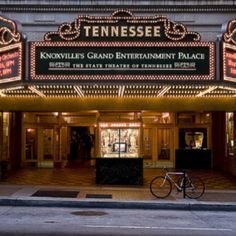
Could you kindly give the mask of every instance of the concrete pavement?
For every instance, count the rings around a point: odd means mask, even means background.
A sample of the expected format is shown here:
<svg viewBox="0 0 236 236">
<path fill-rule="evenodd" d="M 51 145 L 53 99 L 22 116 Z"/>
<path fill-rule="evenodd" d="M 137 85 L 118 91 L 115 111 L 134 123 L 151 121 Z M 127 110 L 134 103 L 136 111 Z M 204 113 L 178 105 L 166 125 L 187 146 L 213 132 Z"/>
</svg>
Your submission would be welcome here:
<svg viewBox="0 0 236 236">
<path fill-rule="evenodd" d="M 71 207 L 104 208 L 115 208 L 138 209 L 157 209 L 180 210 L 203 210 L 226 211 L 236 211 L 236 190 L 206 190 L 203 196 L 199 199 L 193 199 L 183 198 L 183 194 L 174 190 L 168 198 L 164 199 L 158 199 L 152 196 L 148 188 L 130 187 L 117 187 L 104 186 L 82 187 L 78 186 L 74 187 L 52 186 L 38 185 L 0 185 L 0 206 L 22 206 Z M 32 196 L 38 191 L 49 193 L 49 195 L 41 196 Z M 66 196 L 67 193 L 75 193 L 75 196 Z M 50 197 L 50 192 L 55 194 Z"/>
<path fill-rule="evenodd" d="M 204 195 L 199 199 L 193 199 L 183 198 L 183 194 L 177 192 L 175 188 L 167 199 L 157 199 L 149 192 L 149 185 L 153 177 L 162 174 L 162 171 L 158 169 L 144 169 L 144 184 L 141 186 L 123 186 L 97 185 L 95 182 L 95 172 L 94 168 L 64 168 L 58 169 L 24 168 L 10 175 L 6 180 L 0 181 L 0 205 L 27 206 L 46 206 L 69 207 L 99 207 L 141 209 L 178 209 L 219 210 L 236 211 L 236 179 L 218 172 L 210 170 L 192 170 L 191 175 L 196 176 L 200 176 L 204 181 L 206 188 Z M 38 191 L 42 192 L 46 190 L 47 195 L 35 196 Z"/>
</svg>

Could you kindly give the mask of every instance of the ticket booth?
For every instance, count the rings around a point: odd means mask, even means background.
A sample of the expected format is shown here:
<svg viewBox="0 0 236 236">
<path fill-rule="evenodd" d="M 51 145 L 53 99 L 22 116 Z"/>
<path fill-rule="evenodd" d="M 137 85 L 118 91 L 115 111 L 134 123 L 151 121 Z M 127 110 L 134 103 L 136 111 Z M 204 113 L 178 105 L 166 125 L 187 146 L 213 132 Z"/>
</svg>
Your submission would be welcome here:
<svg viewBox="0 0 236 236">
<path fill-rule="evenodd" d="M 141 122 L 119 122 L 115 123 L 111 122 L 104 123 L 99 123 L 100 156 L 96 158 L 96 184 L 122 184 L 139 185 L 143 184 L 143 159 L 140 155 L 140 144 Z"/>
</svg>

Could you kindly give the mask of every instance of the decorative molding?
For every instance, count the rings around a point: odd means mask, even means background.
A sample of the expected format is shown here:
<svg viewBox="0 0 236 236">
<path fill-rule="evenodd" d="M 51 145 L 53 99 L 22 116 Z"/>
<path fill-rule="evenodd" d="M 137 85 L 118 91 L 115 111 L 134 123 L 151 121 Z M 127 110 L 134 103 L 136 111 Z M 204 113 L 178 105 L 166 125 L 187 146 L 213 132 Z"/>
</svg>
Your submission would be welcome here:
<svg viewBox="0 0 236 236">
<path fill-rule="evenodd" d="M 48 7 L 42 6 L 26 6 L 24 5 L 20 6 L 11 5 L 13 6 L 0 5 L 0 10 L 3 12 L 85 12 L 83 11 L 90 12 L 103 12 L 101 13 L 115 11 L 113 10 L 117 8 L 116 4 L 114 7 L 104 5 L 102 6 L 93 7 L 87 6 L 62 6 L 64 7 L 56 5 L 52 6 L 46 6 Z M 235 12 L 236 8 L 236 6 L 224 6 L 220 5 L 216 6 L 205 6 L 207 7 L 199 6 L 177 6 L 173 7 L 167 6 L 157 6 L 153 5 L 153 7 L 148 6 L 148 8 L 145 4 L 144 6 L 126 5 L 128 6 L 122 6 L 127 8 L 132 11 L 150 13 L 163 12 L 195 12 L 193 13 L 200 12 Z"/>
<path fill-rule="evenodd" d="M 0 16 L 0 46 L 6 46 L 13 43 L 17 43 L 21 41 L 22 37 L 20 33 L 18 32 L 17 31 L 17 26 L 15 22 L 6 18 L 2 16 Z"/>
<path fill-rule="evenodd" d="M 57 32 L 49 32 L 45 34 L 44 39 L 46 41 L 78 41 L 76 40 L 85 41 L 81 39 L 81 30 L 84 24 L 87 25 L 100 24 L 98 25 L 104 24 L 113 26 L 118 24 L 122 21 L 126 21 L 126 25 L 135 25 L 136 27 L 140 25 L 146 25 L 148 24 L 153 25 L 157 25 L 164 28 L 164 35 L 166 38 L 166 40 L 173 41 L 191 41 L 200 42 L 201 38 L 200 34 L 196 32 L 188 32 L 186 28 L 183 24 L 173 22 L 164 16 L 156 16 L 152 17 L 148 16 L 142 17 L 137 17 L 132 14 L 130 10 L 123 9 L 113 12 L 112 16 L 106 17 L 83 16 L 79 16 L 74 22 L 70 23 L 64 23 L 60 25 Z M 163 41 L 162 35 L 160 37 Z M 136 40 L 138 38 L 132 37 Z"/>
<path fill-rule="evenodd" d="M 226 33 L 224 33 L 223 38 L 224 42 L 229 43 L 236 45 L 236 19 L 229 21 L 228 25 L 227 26 Z"/>
</svg>

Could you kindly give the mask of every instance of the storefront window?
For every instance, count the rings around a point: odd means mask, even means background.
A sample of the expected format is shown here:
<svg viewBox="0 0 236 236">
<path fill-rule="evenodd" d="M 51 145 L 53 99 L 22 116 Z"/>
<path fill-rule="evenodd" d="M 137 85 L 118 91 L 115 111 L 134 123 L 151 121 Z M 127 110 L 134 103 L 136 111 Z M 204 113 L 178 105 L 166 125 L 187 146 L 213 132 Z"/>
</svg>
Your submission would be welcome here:
<svg viewBox="0 0 236 236">
<path fill-rule="evenodd" d="M 173 123 L 174 117 L 173 119 L 174 115 L 173 113 L 165 112 L 142 112 L 142 120 L 144 124 L 168 124 Z"/>
<path fill-rule="evenodd" d="M 226 136 L 227 152 L 228 156 L 234 156 L 235 143 L 234 142 L 234 113 L 232 112 L 227 112 L 226 115 Z"/>
<path fill-rule="evenodd" d="M 200 113 L 200 123 L 203 124 L 207 124 L 211 123 L 211 113 L 209 113 L 203 112 L 205 113 Z"/>
<path fill-rule="evenodd" d="M 211 113 L 207 112 L 181 112 L 177 113 L 177 123 L 180 124 L 207 124 L 211 123 Z"/>
<path fill-rule="evenodd" d="M 101 156 L 104 157 L 138 157 L 139 155 L 139 128 L 121 128 L 117 127 L 119 128 L 102 128 L 101 131 L 100 135 L 101 139 L 101 146 L 100 144 L 101 150 Z"/>
</svg>

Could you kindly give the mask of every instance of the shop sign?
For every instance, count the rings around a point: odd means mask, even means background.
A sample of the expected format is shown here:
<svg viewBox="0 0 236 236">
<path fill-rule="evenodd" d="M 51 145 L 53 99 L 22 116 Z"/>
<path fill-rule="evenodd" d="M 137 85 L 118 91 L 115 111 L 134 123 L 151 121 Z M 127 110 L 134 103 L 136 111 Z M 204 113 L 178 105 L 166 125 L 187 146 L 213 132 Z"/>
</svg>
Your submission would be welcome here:
<svg viewBox="0 0 236 236">
<path fill-rule="evenodd" d="M 21 80 L 22 78 L 22 38 L 21 34 L 17 31 L 16 24 L 15 22 L 1 16 L 0 17 L 0 83 L 10 82 L 12 81 Z"/>
<path fill-rule="evenodd" d="M 236 82 L 236 30 L 235 32 L 236 26 L 236 20 L 233 20 L 228 23 L 226 33 L 224 33 L 223 38 L 223 78 L 224 80 Z"/>
<path fill-rule="evenodd" d="M 115 43 L 68 43 L 61 43 L 35 42 L 31 44 L 31 75 L 31 79 L 48 79 L 52 80 L 63 79 L 94 79 L 98 80 L 111 79 L 134 79 L 141 80 L 146 78 L 150 79 L 165 80 L 169 79 L 208 80 L 214 79 L 214 43 L 204 42 L 192 43 L 186 42 L 178 43 L 146 43 L 130 42 L 129 44 L 121 42 Z"/>
</svg>

